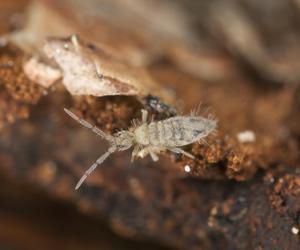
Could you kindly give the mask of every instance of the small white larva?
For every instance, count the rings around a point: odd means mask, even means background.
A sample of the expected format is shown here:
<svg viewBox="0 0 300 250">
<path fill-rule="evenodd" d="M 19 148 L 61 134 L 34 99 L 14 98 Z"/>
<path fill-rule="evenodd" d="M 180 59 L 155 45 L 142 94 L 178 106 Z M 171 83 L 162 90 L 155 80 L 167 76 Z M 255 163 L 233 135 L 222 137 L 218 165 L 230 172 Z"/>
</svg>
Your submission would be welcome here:
<svg viewBox="0 0 300 250">
<path fill-rule="evenodd" d="M 196 157 L 178 147 L 187 145 L 196 142 L 202 142 L 204 138 L 211 132 L 216 130 L 217 122 L 213 119 L 203 117 L 194 115 L 186 116 L 176 116 L 160 121 L 154 121 L 147 123 L 148 112 L 146 110 L 142 110 L 142 121 L 133 121 L 134 126 L 128 130 L 123 130 L 113 135 L 106 134 L 95 126 L 82 119 L 78 118 L 75 114 L 68 110 L 64 109 L 67 114 L 84 126 L 90 129 L 98 135 L 106 140 L 110 143 L 109 149 L 100 157 L 96 161 L 84 174 L 76 185 L 75 189 L 77 190 L 88 176 L 95 170 L 97 166 L 103 162 L 109 155 L 117 151 L 123 151 L 128 149 L 133 146 L 134 147 L 131 160 L 133 161 L 137 156 L 142 158 L 149 154 L 154 161 L 158 160 L 157 153 L 167 150 L 175 153 L 179 153 L 191 158 L 193 159 Z"/>
</svg>

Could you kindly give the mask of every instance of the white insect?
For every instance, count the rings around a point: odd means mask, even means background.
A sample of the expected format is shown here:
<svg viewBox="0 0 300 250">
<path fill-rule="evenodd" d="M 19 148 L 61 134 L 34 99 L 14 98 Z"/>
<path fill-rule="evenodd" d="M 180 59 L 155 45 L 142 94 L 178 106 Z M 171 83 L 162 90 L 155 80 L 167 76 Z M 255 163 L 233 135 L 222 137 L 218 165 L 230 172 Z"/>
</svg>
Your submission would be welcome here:
<svg viewBox="0 0 300 250">
<path fill-rule="evenodd" d="M 188 116 L 176 116 L 160 121 L 154 121 L 147 123 L 148 112 L 145 110 L 141 110 L 142 114 L 142 122 L 133 120 L 133 127 L 128 130 L 123 130 L 113 135 L 113 136 L 105 133 L 95 126 L 82 119 L 78 118 L 75 114 L 68 110 L 64 109 L 67 114 L 84 126 L 90 129 L 98 135 L 106 140 L 110 143 L 109 149 L 100 157 L 96 161 L 84 174 L 76 185 L 75 189 L 77 190 L 89 175 L 111 154 L 117 151 L 123 151 L 128 149 L 133 146 L 134 148 L 132 154 L 131 161 L 133 161 L 137 156 L 142 158 L 149 154 L 154 161 L 158 160 L 157 153 L 167 150 L 176 153 L 182 154 L 193 159 L 195 158 L 193 155 L 183 150 L 179 147 L 187 145 L 196 142 L 203 142 L 204 138 L 210 133 L 216 130 L 217 122 L 213 119 L 203 117 L 194 115 Z"/>
</svg>

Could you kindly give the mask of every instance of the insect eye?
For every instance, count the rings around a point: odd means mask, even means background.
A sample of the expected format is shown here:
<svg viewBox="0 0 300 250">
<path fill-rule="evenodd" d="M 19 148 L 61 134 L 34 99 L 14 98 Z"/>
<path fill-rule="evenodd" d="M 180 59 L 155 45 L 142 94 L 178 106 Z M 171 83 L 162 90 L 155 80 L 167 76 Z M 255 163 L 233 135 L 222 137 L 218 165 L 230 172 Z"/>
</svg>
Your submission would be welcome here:
<svg viewBox="0 0 300 250">
<path fill-rule="evenodd" d="M 114 134 L 114 135 L 118 137 L 120 137 L 122 135 L 122 131 L 119 131 Z"/>
</svg>

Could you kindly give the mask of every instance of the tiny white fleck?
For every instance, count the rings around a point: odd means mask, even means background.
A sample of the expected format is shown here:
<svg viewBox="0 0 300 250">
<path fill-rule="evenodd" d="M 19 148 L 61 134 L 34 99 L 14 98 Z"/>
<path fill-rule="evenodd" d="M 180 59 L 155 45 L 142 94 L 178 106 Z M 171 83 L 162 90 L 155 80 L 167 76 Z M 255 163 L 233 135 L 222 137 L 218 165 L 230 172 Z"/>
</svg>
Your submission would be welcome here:
<svg viewBox="0 0 300 250">
<path fill-rule="evenodd" d="M 253 131 L 248 130 L 238 133 L 237 137 L 239 141 L 239 142 L 244 143 L 250 142 L 254 142 L 256 138 L 255 135 L 255 133 Z"/>
<path fill-rule="evenodd" d="M 64 45 L 65 50 L 66 49 L 70 48 L 69 47 L 69 46 L 66 42 Z"/>
<path fill-rule="evenodd" d="M 186 173 L 187 172 L 190 172 L 191 170 L 190 166 L 189 165 L 185 165 L 184 169 Z"/>
<path fill-rule="evenodd" d="M 294 226 L 294 228 L 293 226 L 291 230 L 293 234 L 297 235 L 299 232 L 299 228 L 298 228 Z"/>
</svg>

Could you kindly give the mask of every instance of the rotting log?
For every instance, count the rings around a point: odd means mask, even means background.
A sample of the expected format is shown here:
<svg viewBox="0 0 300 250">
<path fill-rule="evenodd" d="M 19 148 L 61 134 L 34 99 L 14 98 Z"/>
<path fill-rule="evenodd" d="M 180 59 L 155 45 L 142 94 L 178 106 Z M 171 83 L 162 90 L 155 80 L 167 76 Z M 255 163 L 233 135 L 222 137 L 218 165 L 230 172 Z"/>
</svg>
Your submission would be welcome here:
<svg viewBox="0 0 300 250">
<path fill-rule="evenodd" d="M 171 247 L 185 249 L 297 249 L 299 245 L 300 206 L 299 137 L 299 112 L 298 87 L 292 84 L 282 87 L 267 87 L 259 84 L 237 69 L 234 60 L 220 49 L 220 54 L 211 56 L 218 69 L 222 64 L 228 71 L 222 81 L 214 81 L 189 73 L 175 62 L 174 55 L 163 53 L 166 43 L 157 41 L 159 54 L 151 45 L 152 39 L 140 41 L 136 32 L 123 30 L 120 35 L 136 38 L 125 40 L 122 45 L 116 35 L 120 29 L 100 19 L 96 19 L 110 35 L 108 41 L 89 36 L 76 20 L 73 26 L 82 31 L 81 35 L 92 44 L 89 48 L 94 49 L 99 46 L 114 58 L 120 61 L 120 54 L 116 48 L 124 49 L 123 60 L 129 64 L 139 64 L 159 86 L 169 90 L 177 101 L 168 103 L 156 96 L 117 96 L 111 97 L 71 96 L 60 80 L 47 88 L 31 81 L 22 68 L 33 52 L 12 42 L 2 45 L 0 49 L 0 111 L 0 172 L 13 183 L 22 183 L 43 191 L 50 196 L 67 202 L 79 209 L 82 214 L 104 220 L 115 232 L 133 239 L 146 239 Z M 95 171 L 78 191 L 74 191 L 75 184 L 85 170 L 106 148 L 106 144 L 68 118 L 63 111 L 64 106 L 109 133 L 129 128 L 132 119 L 140 118 L 140 108 L 147 108 L 156 120 L 179 114 L 181 109 L 186 113 L 200 103 L 210 107 L 219 123 L 219 133 L 208 138 L 207 144 L 189 146 L 185 149 L 196 156 L 195 161 L 170 153 L 163 154 L 157 164 L 146 158 L 130 163 L 130 152 L 115 153 Z M 238 135 L 245 131 L 253 131 L 256 139 L 246 143 L 238 139 Z M 138 52 L 141 60 L 134 62 L 127 57 Z M 174 53 L 175 48 L 184 49 L 178 44 L 172 44 Z M 137 41 L 145 46 L 142 50 L 136 45 Z M 63 10 L 56 6 L 58 15 Z M 184 171 L 187 164 L 191 171 Z M 203 60 L 200 53 L 198 60 Z M 58 39 L 69 39 L 64 36 Z"/>
</svg>

